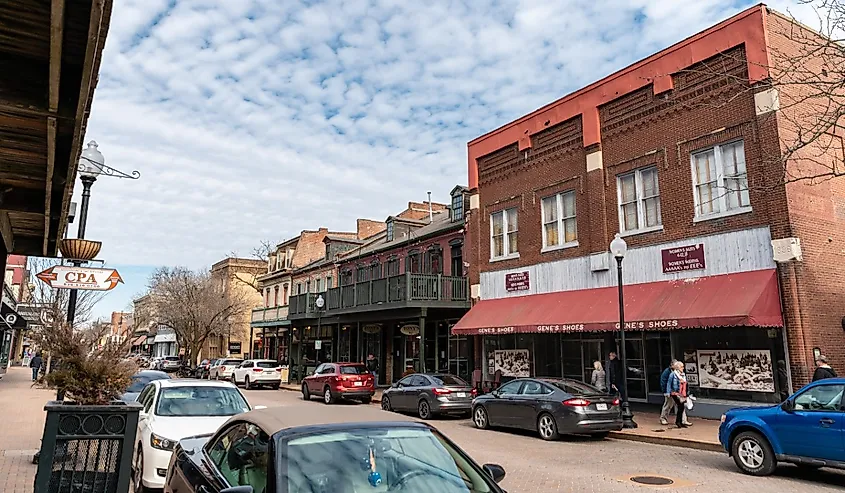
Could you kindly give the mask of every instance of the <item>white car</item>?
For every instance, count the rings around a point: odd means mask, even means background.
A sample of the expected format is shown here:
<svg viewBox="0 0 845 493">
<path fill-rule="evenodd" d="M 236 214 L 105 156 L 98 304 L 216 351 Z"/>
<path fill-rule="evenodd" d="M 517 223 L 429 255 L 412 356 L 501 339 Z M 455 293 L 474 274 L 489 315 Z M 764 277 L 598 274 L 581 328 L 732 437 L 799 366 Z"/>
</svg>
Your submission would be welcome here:
<svg viewBox="0 0 845 493">
<path fill-rule="evenodd" d="M 252 409 L 240 390 L 229 382 L 219 382 L 183 379 L 157 380 L 147 385 L 136 400 L 143 406 L 139 418 L 133 464 L 134 493 L 142 493 L 148 489 L 159 489 L 163 488 L 173 448 L 178 441 L 186 437 L 213 433 L 232 416 L 248 411 Z"/>
<path fill-rule="evenodd" d="M 237 358 L 226 358 L 217 360 L 214 365 L 209 368 L 209 380 L 230 380 L 233 372 L 236 367 L 243 363 L 243 359 Z"/>
<path fill-rule="evenodd" d="M 272 387 L 275 391 L 279 389 L 281 381 L 281 368 L 279 362 L 274 360 L 260 359 L 255 360 L 246 360 L 239 366 L 234 371 L 232 375 L 232 382 L 236 385 L 243 384 L 246 390 L 259 386 L 267 386 Z"/>
</svg>

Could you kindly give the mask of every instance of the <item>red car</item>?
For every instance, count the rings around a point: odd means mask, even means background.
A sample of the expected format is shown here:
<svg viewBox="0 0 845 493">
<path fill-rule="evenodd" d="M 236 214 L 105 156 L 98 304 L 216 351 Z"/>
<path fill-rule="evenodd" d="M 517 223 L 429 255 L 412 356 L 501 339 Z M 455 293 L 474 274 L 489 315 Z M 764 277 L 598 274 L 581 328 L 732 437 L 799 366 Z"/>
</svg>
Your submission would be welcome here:
<svg viewBox="0 0 845 493">
<path fill-rule="evenodd" d="M 356 399 L 365 404 L 370 403 L 375 392 L 374 375 L 368 371 L 364 364 L 356 363 L 324 363 L 317 367 L 314 373 L 304 378 L 302 385 L 303 400 L 310 400 L 312 395 L 321 395 L 325 404 L 330 404 L 341 398 Z"/>
</svg>

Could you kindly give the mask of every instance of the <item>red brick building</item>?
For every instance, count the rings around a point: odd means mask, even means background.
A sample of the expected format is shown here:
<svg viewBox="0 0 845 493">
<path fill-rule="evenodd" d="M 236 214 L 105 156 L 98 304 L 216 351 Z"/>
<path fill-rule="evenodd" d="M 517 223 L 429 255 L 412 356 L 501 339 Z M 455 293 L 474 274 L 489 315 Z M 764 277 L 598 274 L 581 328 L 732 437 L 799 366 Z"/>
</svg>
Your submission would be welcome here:
<svg viewBox="0 0 845 493">
<path fill-rule="evenodd" d="M 475 356 L 487 380 L 497 368 L 510 375 L 546 375 L 589 379 L 595 359 L 603 362 L 615 347 L 619 317 L 615 261 L 608 253 L 608 245 L 618 231 L 628 244 L 624 275 L 630 399 L 662 403 L 659 375 L 671 358 L 686 359 L 702 414 L 715 413 L 730 401 L 779 402 L 783 395 L 809 381 L 815 352 L 829 355 L 833 366 L 845 372 L 845 293 L 845 184 L 840 178 L 819 183 L 783 183 L 782 144 L 795 133 L 791 123 L 801 106 L 781 104 L 801 96 L 792 88 L 769 83 L 779 54 L 800 51 L 785 33 L 795 25 L 761 4 L 468 143 L 470 193 L 467 243 L 473 308 L 452 331 L 481 337 Z"/>
</svg>

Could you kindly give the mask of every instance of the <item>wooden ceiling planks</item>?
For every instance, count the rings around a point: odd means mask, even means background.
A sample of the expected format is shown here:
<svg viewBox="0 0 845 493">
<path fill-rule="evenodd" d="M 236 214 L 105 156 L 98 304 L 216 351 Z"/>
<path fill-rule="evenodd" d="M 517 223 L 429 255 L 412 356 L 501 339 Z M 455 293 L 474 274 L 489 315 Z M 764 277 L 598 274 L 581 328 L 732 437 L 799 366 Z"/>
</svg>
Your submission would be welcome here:
<svg viewBox="0 0 845 493">
<path fill-rule="evenodd" d="M 112 8 L 112 0 L 1 0 L 0 5 L 0 82 L 0 232 L 10 252 L 31 255 L 56 256 L 59 241 L 67 226 L 67 215 L 80 152 Z"/>
</svg>

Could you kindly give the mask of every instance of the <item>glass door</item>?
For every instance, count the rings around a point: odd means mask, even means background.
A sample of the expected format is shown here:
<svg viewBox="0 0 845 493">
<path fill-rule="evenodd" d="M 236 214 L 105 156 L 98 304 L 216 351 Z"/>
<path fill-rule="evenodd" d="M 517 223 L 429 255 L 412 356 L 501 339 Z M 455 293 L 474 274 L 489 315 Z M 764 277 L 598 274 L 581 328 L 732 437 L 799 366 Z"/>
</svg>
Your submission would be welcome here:
<svg viewBox="0 0 845 493">
<path fill-rule="evenodd" d="M 660 377 L 663 370 L 668 367 L 671 360 L 671 343 L 669 333 L 648 333 L 646 336 L 646 360 L 647 388 L 649 394 L 661 394 L 662 396 L 663 391 L 660 387 Z"/>
<path fill-rule="evenodd" d="M 603 351 L 604 343 L 600 340 L 586 340 L 582 342 L 583 354 L 583 381 L 586 383 L 591 383 L 594 366 L 594 361 L 600 361 L 603 367 L 605 365 L 604 350 Z"/>
<path fill-rule="evenodd" d="M 627 383 L 629 400 L 637 401 L 645 401 L 647 397 L 644 344 L 643 343 L 642 334 L 640 333 L 631 338 L 631 334 L 626 334 Z"/>
</svg>

